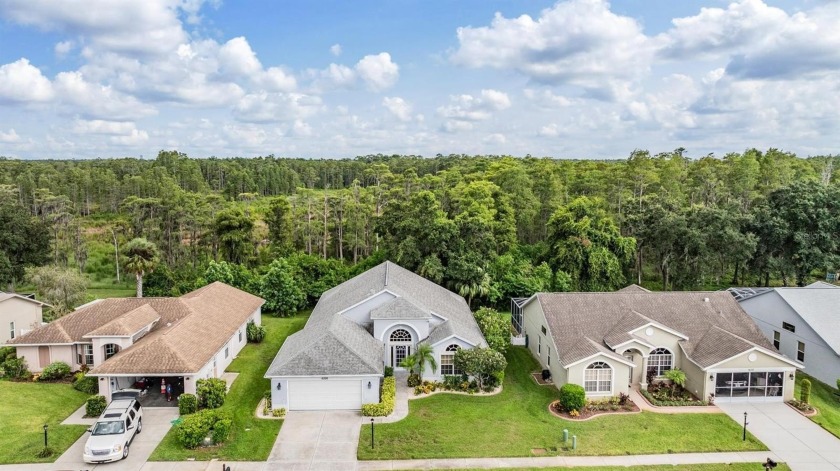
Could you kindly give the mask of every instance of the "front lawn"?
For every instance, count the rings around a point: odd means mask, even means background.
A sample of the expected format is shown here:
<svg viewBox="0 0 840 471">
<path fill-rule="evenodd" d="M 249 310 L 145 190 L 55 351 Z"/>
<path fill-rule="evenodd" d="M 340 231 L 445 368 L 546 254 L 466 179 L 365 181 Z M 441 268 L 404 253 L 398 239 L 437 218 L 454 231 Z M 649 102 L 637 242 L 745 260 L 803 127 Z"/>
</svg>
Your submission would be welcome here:
<svg viewBox="0 0 840 471">
<path fill-rule="evenodd" d="M 472 457 L 502 457 L 531 456 L 534 448 L 547 455 L 609 455 L 766 450 L 763 444 L 749 434 L 746 442 L 741 440 L 741 427 L 724 414 L 660 414 L 644 412 L 638 414 L 606 416 L 583 422 L 569 422 L 552 416 L 547 409 L 550 402 L 559 396 L 556 388 L 536 385 L 528 374 L 539 366 L 524 347 L 513 347 L 509 353 L 503 393 L 493 396 L 471 396 L 441 394 L 409 402 L 410 412 L 407 418 L 393 424 L 377 424 L 375 430 L 375 449 L 369 448 L 370 425 L 363 426 L 357 456 L 363 460 Z M 576 435 L 578 440 L 577 451 L 564 449 L 562 443 L 562 429 L 568 429 L 570 435 Z"/>
<path fill-rule="evenodd" d="M 183 447 L 178 440 L 177 434 L 174 428 L 168 432 L 161 443 L 151 456 L 149 461 L 181 461 L 191 458 L 201 461 L 208 461 L 214 458 L 227 460 L 250 461 L 265 461 L 268 457 L 278 434 L 282 421 L 257 419 L 254 413 L 264 393 L 270 386 L 270 381 L 262 378 L 280 347 L 287 337 L 304 326 L 308 317 L 307 313 L 288 318 L 262 317 L 262 324 L 267 328 L 267 336 L 261 344 L 247 344 L 226 370 L 239 374 L 226 398 L 223 408 L 233 415 L 233 424 L 230 437 L 221 447 L 190 450 Z"/>
<path fill-rule="evenodd" d="M 89 396 L 74 389 L 67 383 L 54 384 L 27 382 L 23 383 L 0 381 L 0 464 L 13 464 L 35 462 L 52 462 L 72 445 L 85 431 L 87 427 L 83 425 L 61 425 L 59 424 L 81 406 Z M 44 449 L 43 424 L 48 424 L 49 447 L 56 452 L 52 456 L 38 459 L 37 454 Z"/>
<path fill-rule="evenodd" d="M 795 398 L 800 399 L 801 383 L 802 379 L 808 378 L 812 384 L 810 403 L 820 412 L 816 415 L 809 418 L 820 425 L 825 429 L 840 438 L 840 396 L 835 395 L 837 389 L 801 372 L 796 372 L 796 381 Z"/>
<path fill-rule="evenodd" d="M 586 467 L 522 468 L 503 468 L 503 470 L 510 471 L 566 471 L 570 469 L 576 469 L 582 471 L 754 471 L 762 469 L 761 463 L 733 463 L 729 464 L 703 464 L 681 465 L 671 465 L 616 467 L 606 466 Z M 790 471 L 790 469 L 785 463 L 779 463 L 775 470 L 778 471 Z M 461 471 L 481 471 L 478 469 L 468 470 L 458 470 Z"/>
</svg>

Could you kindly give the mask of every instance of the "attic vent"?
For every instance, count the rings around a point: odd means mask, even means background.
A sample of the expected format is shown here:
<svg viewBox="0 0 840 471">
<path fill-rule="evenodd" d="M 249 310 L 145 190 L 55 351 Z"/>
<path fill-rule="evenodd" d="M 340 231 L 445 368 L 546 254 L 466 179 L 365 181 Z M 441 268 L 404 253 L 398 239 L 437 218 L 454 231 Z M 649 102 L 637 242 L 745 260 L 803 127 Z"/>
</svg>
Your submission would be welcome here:
<svg viewBox="0 0 840 471">
<path fill-rule="evenodd" d="M 710 302 L 709 301 L 709 298 L 707 297 L 705 297 L 703 301 L 706 303 Z"/>
</svg>

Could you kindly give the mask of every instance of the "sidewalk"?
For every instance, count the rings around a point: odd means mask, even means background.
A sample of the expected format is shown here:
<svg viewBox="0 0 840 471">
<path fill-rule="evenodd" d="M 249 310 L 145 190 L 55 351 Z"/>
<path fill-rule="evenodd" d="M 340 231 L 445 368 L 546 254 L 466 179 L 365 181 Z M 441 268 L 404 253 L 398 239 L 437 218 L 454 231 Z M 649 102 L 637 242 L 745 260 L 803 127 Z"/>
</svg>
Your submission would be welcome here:
<svg viewBox="0 0 840 471">
<path fill-rule="evenodd" d="M 394 372 L 396 388 L 395 407 L 393 413 L 386 417 L 380 417 L 374 418 L 374 423 L 392 423 L 403 419 L 408 416 L 409 408 L 408 401 L 414 394 L 413 388 L 409 388 L 407 384 L 408 374 L 408 370 L 398 370 Z M 361 424 L 370 424 L 370 417 L 361 417 Z"/>
</svg>

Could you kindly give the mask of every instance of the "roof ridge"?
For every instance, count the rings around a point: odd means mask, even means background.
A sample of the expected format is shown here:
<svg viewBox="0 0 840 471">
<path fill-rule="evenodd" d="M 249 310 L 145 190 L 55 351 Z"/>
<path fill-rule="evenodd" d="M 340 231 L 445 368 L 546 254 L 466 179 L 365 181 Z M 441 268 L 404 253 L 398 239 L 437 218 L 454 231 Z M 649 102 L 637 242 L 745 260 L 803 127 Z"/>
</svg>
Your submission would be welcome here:
<svg viewBox="0 0 840 471">
<path fill-rule="evenodd" d="M 330 324 L 330 329 L 328 329 L 331 336 L 337 340 L 350 351 L 361 360 L 361 361 L 375 370 L 379 367 L 379 366 L 368 363 L 358 351 L 343 341 L 342 336 L 338 336 L 331 330 L 334 326 L 334 321 L 340 318 L 347 322 L 351 323 L 358 328 L 363 329 L 360 325 L 351 320 L 347 319 L 342 316 L 335 316 Z M 371 335 L 365 330 L 365 334 L 375 341 L 379 342 Z"/>
</svg>

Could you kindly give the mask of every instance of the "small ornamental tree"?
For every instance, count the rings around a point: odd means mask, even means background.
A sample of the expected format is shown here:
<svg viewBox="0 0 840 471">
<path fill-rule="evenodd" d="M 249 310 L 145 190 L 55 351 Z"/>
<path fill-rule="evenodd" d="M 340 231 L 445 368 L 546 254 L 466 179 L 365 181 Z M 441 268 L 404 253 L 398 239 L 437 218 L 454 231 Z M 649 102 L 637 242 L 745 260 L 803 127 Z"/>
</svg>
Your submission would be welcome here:
<svg viewBox="0 0 840 471">
<path fill-rule="evenodd" d="M 495 310 L 490 308 L 482 308 L 475 312 L 474 316 L 490 348 L 500 353 L 504 354 L 510 345 L 510 323 L 502 314 Z"/>
<path fill-rule="evenodd" d="M 247 325 L 246 330 L 247 341 L 251 343 L 261 343 L 266 335 L 266 328 L 260 325 L 256 325 L 253 321 L 249 321 Z"/>
<path fill-rule="evenodd" d="M 579 411 L 584 407 L 586 398 L 585 395 L 585 391 L 583 387 L 577 384 L 572 383 L 568 383 L 563 385 L 560 389 L 559 401 L 561 405 L 566 412 L 571 412 L 572 410 Z"/>
<path fill-rule="evenodd" d="M 283 317 L 294 315 L 297 311 L 305 306 L 306 295 L 297 282 L 288 263 L 283 259 L 276 259 L 269 266 L 268 270 L 262 279 L 260 289 L 260 296 L 266 300 L 264 308 L 268 311 L 273 312 Z"/>
<path fill-rule="evenodd" d="M 480 389 L 484 389 L 485 384 L 492 380 L 493 375 L 504 371 L 507 365 L 507 362 L 502 354 L 490 348 L 474 348 L 470 349 L 457 349 L 454 360 L 456 369 L 463 371 L 467 375 L 474 377 L 477 382 Z"/>
<path fill-rule="evenodd" d="M 671 396 L 673 397 L 676 391 L 677 387 L 684 388 L 686 379 L 685 373 L 681 369 L 675 368 L 665 372 L 664 375 L 667 379 L 671 381 Z"/>
<path fill-rule="evenodd" d="M 810 380 L 806 378 L 807 379 L 803 379 L 801 383 L 800 400 L 802 403 L 809 404 L 812 384 Z"/>
<path fill-rule="evenodd" d="M 203 408 L 214 409 L 222 406 L 225 402 L 226 390 L 226 382 L 219 378 L 209 378 L 207 379 L 199 379 L 196 383 L 196 394 L 198 398 L 199 407 Z"/>
</svg>

